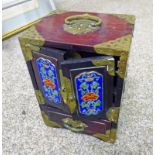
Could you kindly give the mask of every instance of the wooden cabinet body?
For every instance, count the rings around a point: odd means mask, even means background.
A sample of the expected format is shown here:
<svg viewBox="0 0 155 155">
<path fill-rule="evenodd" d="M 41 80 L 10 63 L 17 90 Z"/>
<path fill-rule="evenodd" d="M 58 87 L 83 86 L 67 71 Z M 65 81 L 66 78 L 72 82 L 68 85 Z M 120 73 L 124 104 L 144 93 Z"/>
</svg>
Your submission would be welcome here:
<svg viewBox="0 0 155 155">
<path fill-rule="evenodd" d="M 114 142 L 116 137 L 116 131 L 119 113 L 119 109 L 120 105 L 124 82 L 124 78 L 126 77 L 126 68 L 135 20 L 134 16 L 128 15 L 107 14 L 97 13 L 59 11 L 55 11 L 42 19 L 36 24 L 27 30 L 19 39 L 24 57 L 27 64 L 36 95 L 41 111 L 43 119 L 46 125 L 61 128 L 65 128 L 78 133 L 85 133 L 109 142 Z"/>
</svg>

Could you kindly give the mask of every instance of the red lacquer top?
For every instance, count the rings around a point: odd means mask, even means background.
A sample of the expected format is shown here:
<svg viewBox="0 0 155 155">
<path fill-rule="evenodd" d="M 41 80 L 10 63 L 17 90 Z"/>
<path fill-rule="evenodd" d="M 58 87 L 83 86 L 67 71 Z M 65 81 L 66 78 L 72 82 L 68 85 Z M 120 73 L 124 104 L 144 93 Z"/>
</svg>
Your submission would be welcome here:
<svg viewBox="0 0 155 155">
<path fill-rule="evenodd" d="M 39 33 L 45 38 L 46 44 L 54 44 L 59 47 L 60 46 L 73 46 L 71 45 L 91 47 L 97 44 L 105 42 L 116 39 L 129 34 L 132 34 L 133 28 L 135 26 L 126 20 L 115 15 L 110 14 L 96 13 L 88 13 L 87 14 L 99 17 L 102 21 L 102 25 L 100 27 L 97 31 L 91 32 L 84 34 L 72 34 L 68 32 L 64 31 L 64 27 L 63 26 L 66 18 L 70 16 L 77 15 L 81 15 L 86 14 L 86 12 L 63 12 L 65 13 L 51 15 L 44 18 L 38 23 L 36 24 L 36 28 Z"/>
</svg>

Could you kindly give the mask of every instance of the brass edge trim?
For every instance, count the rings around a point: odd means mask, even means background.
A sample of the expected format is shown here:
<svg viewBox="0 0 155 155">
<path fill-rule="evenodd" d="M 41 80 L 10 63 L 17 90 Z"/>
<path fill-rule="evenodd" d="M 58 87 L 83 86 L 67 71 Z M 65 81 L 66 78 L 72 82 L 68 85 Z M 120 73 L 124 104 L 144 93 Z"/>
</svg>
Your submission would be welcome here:
<svg viewBox="0 0 155 155">
<path fill-rule="evenodd" d="M 65 81 L 61 68 L 59 71 L 60 80 L 61 86 L 60 92 L 62 97 L 65 104 L 67 104 L 67 94 L 65 86 Z"/>
<path fill-rule="evenodd" d="M 111 107 L 111 109 L 110 107 L 106 113 L 106 116 L 108 120 L 112 122 L 117 123 L 119 115 L 120 107 Z"/>
<path fill-rule="evenodd" d="M 93 136 L 102 140 L 106 142 L 108 142 L 110 139 L 110 130 L 106 130 L 105 134 L 99 133 L 97 133 L 93 134 Z"/>
<path fill-rule="evenodd" d="M 45 104 L 45 100 L 41 91 L 39 90 L 34 90 L 35 92 L 35 94 L 39 104 Z"/>
<path fill-rule="evenodd" d="M 102 140 L 106 142 L 114 143 L 116 139 L 116 129 L 114 128 L 109 129 L 111 130 L 106 130 L 105 134 L 99 133 L 93 134 L 93 136 Z"/>
<path fill-rule="evenodd" d="M 128 53 L 124 52 L 122 52 L 120 56 L 120 58 L 117 64 L 118 70 L 116 72 L 120 78 L 124 79 L 126 76 L 126 70 L 128 58 Z"/>
<path fill-rule="evenodd" d="M 116 139 L 116 134 L 117 130 L 115 128 L 111 128 L 110 132 L 109 141 L 110 143 L 114 143 Z"/>
<path fill-rule="evenodd" d="M 76 101 L 74 97 L 73 96 L 73 92 L 71 80 L 63 75 L 62 70 L 59 71 L 60 75 L 61 87 L 61 93 L 64 103 L 68 105 L 69 108 L 71 113 L 73 113 L 76 107 Z"/>
<path fill-rule="evenodd" d="M 48 115 L 43 111 L 41 112 L 42 116 L 43 119 L 45 124 L 48 126 L 59 128 L 63 127 L 62 126 L 56 122 L 49 120 Z"/>
</svg>

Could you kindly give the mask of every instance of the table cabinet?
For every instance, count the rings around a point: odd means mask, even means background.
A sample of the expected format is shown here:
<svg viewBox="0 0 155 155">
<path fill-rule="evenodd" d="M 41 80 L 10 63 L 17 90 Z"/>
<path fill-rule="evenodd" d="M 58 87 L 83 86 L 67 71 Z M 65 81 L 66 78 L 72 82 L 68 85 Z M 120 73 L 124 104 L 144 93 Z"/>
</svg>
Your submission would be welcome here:
<svg viewBox="0 0 155 155">
<path fill-rule="evenodd" d="M 25 58 L 31 78 L 36 96 L 40 107 L 43 119 L 46 125 L 59 128 L 65 128 L 75 132 L 88 134 L 108 142 L 114 142 L 116 138 L 116 131 L 119 113 L 121 99 L 125 76 L 126 78 L 126 69 L 129 52 L 134 26 L 135 17 L 131 15 L 109 14 L 85 12 L 78 12 L 60 11 L 56 10 L 49 14 L 22 34 L 19 39 L 23 54 Z"/>
</svg>

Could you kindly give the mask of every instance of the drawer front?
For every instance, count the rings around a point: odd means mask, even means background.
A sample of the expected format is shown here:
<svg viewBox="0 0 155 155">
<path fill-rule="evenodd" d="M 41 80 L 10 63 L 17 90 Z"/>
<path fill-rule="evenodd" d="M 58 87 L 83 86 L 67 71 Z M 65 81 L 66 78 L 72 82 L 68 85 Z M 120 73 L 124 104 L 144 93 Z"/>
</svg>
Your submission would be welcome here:
<svg viewBox="0 0 155 155">
<path fill-rule="evenodd" d="M 98 133 L 105 134 L 107 130 L 110 130 L 111 128 L 111 122 L 103 119 L 96 121 L 83 120 L 83 122 L 87 124 L 86 133 L 89 134 L 94 134 Z"/>
<path fill-rule="evenodd" d="M 93 135 L 97 134 L 95 133 L 106 134 L 106 131 L 109 131 L 111 127 L 111 122 L 109 121 L 104 120 L 96 121 L 82 120 L 84 121 L 74 120 L 72 116 L 72 115 L 67 114 L 62 111 L 59 110 L 54 108 L 45 106 L 41 106 L 42 114 L 44 121 L 48 126 L 59 127 L 68 129 L 74 132 L 84 133 L 92 135 Z M 51 124 L 50 126 L 50 122 L 52 122 Z"/>
</svg>

